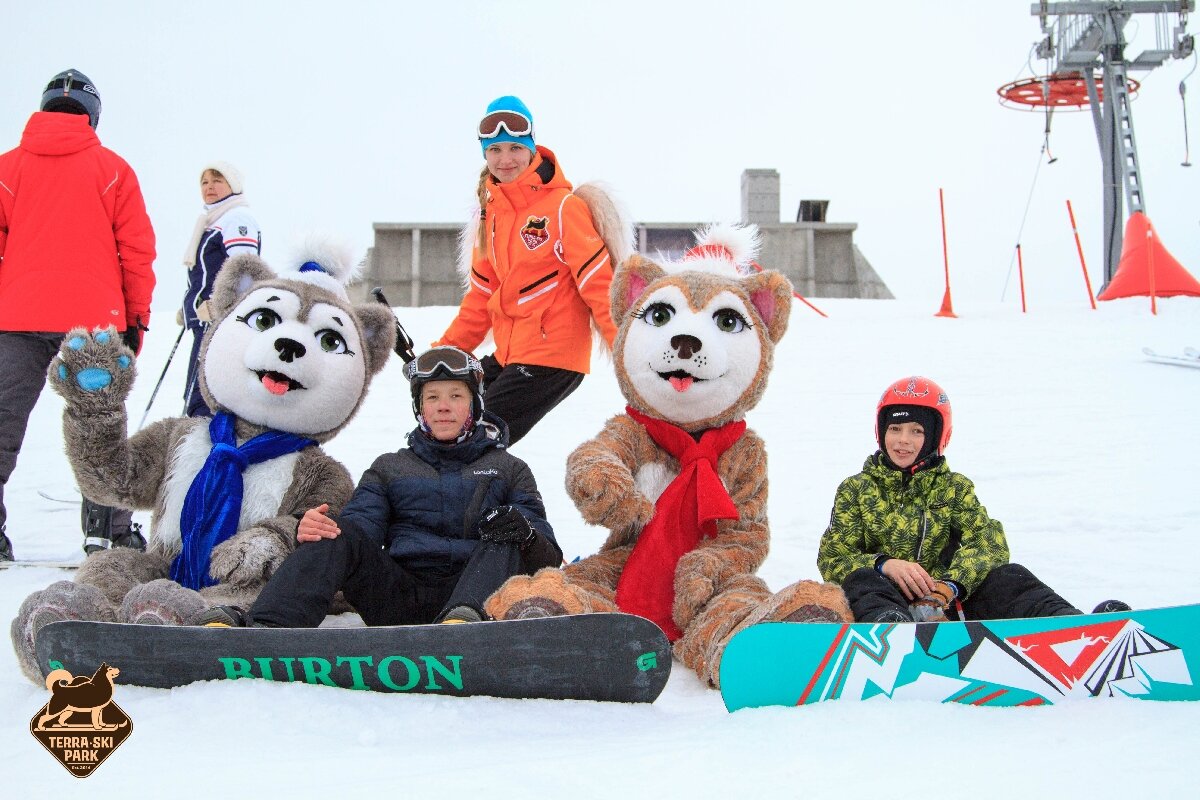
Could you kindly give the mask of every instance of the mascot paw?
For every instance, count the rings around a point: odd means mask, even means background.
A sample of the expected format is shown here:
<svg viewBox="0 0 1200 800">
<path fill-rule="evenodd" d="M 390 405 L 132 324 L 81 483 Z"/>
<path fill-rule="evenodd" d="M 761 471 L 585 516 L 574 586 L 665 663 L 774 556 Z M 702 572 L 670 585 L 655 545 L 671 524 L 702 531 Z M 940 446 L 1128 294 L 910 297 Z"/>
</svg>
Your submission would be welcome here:
<svg viewBox="0 0 1200 800">
<path fill-rule="evenodd" d="M 532 576 L 521 575 L 510 578 L 485 602 L 485 612 L 493 619 L 504 620 L 547 617 L 585 613 L 591 609 L 574 587 L 566 582 L 561 571 L 554 569 L 544 569 Z"/>
<path fill-rule="evenodd" d="M 191 625 L 207 608 L 207 603 L 198 593 L 182 586 L 169 579 L 158 579 L 135 587 L 126 595 L 119 612 L 119 621 L 127 623 L 161 625 Z"/>
<path fill-rule="evenodd" d="M 761 621 L 810 622 L 854 622 L 853 617 L 842 589 L 835 584 L 804 580 L 791 585 L 775 594 L 765 606 Z"/>
<path fill-rule="evenodd" d="M 214 548 L 211 555 L 209 572 L 210 576 L 219 582 L 241 587 L 264 585 L 288 554 L 279 537 L 267 529 L 255 527 L 241 532 Z"/>
<path fill-rule="evenodd" d="M 122 402 L 127 396 L 135 374 L 133 352 L 125 346 L 115 328 L 111 326 L 89 333 L 85 328 L 76 328 L 66 334 L 59 352 L 49 371 L 49 379 L 56 392 L 68 401 L 79 401 L 100 396 Z"/>
<path fill-rule="evenodd" d="M 41 628 L 52 622 L 67 620 L 83 620 L 116 621 L 115 609 L 94 586 L 66 581 L 59 581 L 47 588 L 33 593 L 22 604 L 15 619 L 11 622 L 10 633 L 19 665 L 23 673 L 32 681 L 40 685 L 44 683 L 36 655 L 36 637 Z"/>
</svg>

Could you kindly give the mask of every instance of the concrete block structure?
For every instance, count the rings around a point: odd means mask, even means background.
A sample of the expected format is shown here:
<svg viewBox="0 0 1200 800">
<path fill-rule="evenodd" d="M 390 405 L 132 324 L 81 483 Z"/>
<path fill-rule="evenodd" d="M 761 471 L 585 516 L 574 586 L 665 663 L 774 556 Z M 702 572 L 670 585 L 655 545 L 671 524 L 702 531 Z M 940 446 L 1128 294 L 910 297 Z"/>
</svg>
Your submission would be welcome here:
<svg viewBox="0 0 1200 800">
<path fill-rule="evenodd" d="M 773 169 L 744 170 L 741 183 L 741 221 L 758 225 L 763 242 L 758 263 L 786 274 L 803 297 L 891 299 L 893 295 L 852 241 L 856 223 L 825 223 L 828 200 L 801 200 L 796 222 L 780 222 L 780 175 Z M 456 265 L 458 238 L 462 225 L 450 223 L 374 223 L 375 244 L 368 252 L 366 266 L 359 282 L 350 288 L 352 298 L 365 301 L 371 287 L 381 286 L 390 303 L 399 306 L 458 305 L 464 290 Z M 694 244 L 693 232 L 706 223 L 665 222 L 661 223 L 642 222 L 635 225 L 638 251 L 652 257 L 677 258 Z"/>
</svg>

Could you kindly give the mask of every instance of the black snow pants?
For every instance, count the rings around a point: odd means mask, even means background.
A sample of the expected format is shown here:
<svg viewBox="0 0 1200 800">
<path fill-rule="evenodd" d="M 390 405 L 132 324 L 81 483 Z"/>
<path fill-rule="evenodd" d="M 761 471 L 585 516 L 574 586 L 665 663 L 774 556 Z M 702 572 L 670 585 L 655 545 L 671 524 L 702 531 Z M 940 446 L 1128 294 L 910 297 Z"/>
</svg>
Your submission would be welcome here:
<svg viewBox="0 0 1200 800">
<path fill-rule="evenodd" d="M 484 372 L 484 404 L 486 409 L 502 419 L 509 427 L 509 446 L 514 445 L 522 438 L 548 413 L 578 388 L 584 377 L 583 373 L 558 368 L 511 363 L 502 367 L 494 356 L 489 355 L 481 359 Z"/>
<path fill-rule="evenodd" d="M 512 575 L 531 574 L 544 567 L 561 565 L 561 550 L 540 534 L 525 551 L 514 544 L 481 542 L 460 572 L 443 575 L 407 570 L 368 537 L 355 528 L 344 526 L 339 537 L 301 544 L 288 556 L 266 585 L 248 613 L 253 622 L 276 627 L 316 627 L 323 620 L 339 590 L 369 626 L 423 624 L 439 621 L 446 612 L 458 606 L 469 606 L 483 615 L 483 602 Z"/>
<path fill-rule="evenodd" d="M 1080 610 L 1074 607 L 1020 564 L 1009 563 L 993 569 L 976 589 L 962 601 L 962 611 L 966 619 L 1008 619 L 1083 614 Z M 850 574 L 842 585 L 856 621 L 876 621 L 887 612 L 898 612 L 911 619 L 908 602 L 894 583 L 870 567 L 857 570 Z M 953 609 L 949 609 L 946 616 L 955 619 Z"/>
<path fill-rule="evenodd" d="M 0 409 L 0 531 L 5 530 L 7 511 L 4 501 L 4 490 L 17 462 L 21 450 L 29 419 L 47 380 L 47 370 L 58 352 L 64 337 L 64 333 L 44 332 L 0 332 Z M 114 508 L 111 514 L 111 533 L 107 538 L 118 538 L 128 532 L 132 518 L 132 511 Z M 85 500 L 82 514 L 86 519 L 89 502 Z M 85 523 L 83 530 L 85 536 L 89 534 Z"/>
</svg>

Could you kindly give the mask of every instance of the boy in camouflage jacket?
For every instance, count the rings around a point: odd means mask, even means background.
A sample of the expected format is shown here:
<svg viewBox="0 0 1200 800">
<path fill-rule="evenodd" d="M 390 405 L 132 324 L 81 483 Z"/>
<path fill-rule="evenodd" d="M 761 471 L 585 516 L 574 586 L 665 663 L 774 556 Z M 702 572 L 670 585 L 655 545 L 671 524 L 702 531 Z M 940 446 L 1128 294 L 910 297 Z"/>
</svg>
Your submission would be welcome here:
<svg viewBox="0 0 1200 800">
<path fill-rule="evenodd" d="M 825 580 L 842 584 L 856 621 L 875 622 L 944 621 L 948 614 L 966 619 L 992 619 L 1082 614 L 1024 567 L 1009 562 L 1009 550 L 1001 523 L 990 518 L 975 494 L 971 480 L 950 470 L 942 454 L 952 431 L 951 406 L 945 393 L 932 381 L 918 376 L 899 380 L 886 389 L 877 407 L 877 439 L 881 449 L 867 459 L 861 472 L 843 481 L 837 490 L 830 522 L 818 550 L 818 566 Z M 1121 601 L 1105 601 L 1095 611 L 1129 610 Z"/>
</svg>

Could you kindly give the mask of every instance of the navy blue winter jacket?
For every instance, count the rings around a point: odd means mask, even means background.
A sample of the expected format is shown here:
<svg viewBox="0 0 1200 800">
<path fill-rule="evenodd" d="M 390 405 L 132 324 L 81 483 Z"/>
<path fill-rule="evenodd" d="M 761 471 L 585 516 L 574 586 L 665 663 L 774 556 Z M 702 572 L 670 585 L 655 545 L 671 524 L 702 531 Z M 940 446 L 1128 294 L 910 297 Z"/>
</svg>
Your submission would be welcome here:
<svg viewBox="0 0 1200 800">
<path fill-rule="evenodd" d="M 477 425 L 471 437 L 460 443 L 438 443 L 416 429 L 408 435 L 408 447 L 379 457 L 363 475 L 349 503 L 335 518 L 340 528 L 355 527 L 383 547 L 408 570 L 445 575 L 461 570 L 479 542 L 478 524 L 484 513 L 498 506 L 512 505 L 522 513 L 536 531 L 558 549 L 551 525 L 546 521 L 543 501 L 528 465 L 505 450 L 507 431 L 503 422 L 488 413 L 484 416 L 491 424 Z"/>
</svg>

